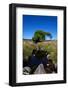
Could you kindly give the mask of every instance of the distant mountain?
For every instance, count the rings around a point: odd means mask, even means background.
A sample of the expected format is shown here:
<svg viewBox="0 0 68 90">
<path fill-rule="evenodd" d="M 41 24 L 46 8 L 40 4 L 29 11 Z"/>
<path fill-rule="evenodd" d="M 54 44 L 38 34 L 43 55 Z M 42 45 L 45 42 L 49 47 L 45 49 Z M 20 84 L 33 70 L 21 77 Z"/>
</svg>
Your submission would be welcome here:
<svg viewBox="0 0 68 90">
<path fill-rule="evenodd" d="M 22 40 L 28 41 L 32 41 L 32 39 L 24 39 Z"/>
<path fill-rule="evenodd" d="M 32 41 L 32 39 L 22 39 L 25 41 Z M 44 40 L 47 41 L 58 41 L 56 40 Z"/>
</svg>

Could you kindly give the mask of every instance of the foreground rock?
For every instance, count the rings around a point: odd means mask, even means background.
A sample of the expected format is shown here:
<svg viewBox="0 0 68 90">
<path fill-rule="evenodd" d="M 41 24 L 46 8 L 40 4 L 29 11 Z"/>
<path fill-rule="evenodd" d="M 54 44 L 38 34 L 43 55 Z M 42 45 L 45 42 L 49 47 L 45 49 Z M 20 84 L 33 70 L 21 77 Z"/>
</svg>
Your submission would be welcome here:
<svg viewBox="0 0 68 90">
<path fill-rule="evenodd" d="M 45 74 L 45 72 L 43 64 L 42 64 L 38 65 L 38 66 L 35 71 L 34 74 Z"/>
</svg>

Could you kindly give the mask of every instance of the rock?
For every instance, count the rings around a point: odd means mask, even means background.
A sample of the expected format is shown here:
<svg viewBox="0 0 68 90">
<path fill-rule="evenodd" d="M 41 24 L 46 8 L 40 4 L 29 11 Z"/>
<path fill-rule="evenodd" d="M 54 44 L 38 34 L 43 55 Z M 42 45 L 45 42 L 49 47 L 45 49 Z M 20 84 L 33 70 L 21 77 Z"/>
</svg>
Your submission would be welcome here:
<svg viewBox="0 0 68 90">
<path fill-rule="evenodd" d="M 23 74 L 25 75 L 29 75 L 31 71 L 31 68 L 27 66 L 23 68 Z"/>
<path fill-rule="evenodd" d="M 42 64 L 38 65 L 38 66 L 35 71 L 34 74 L 45 74 L 47 72 L 45 72 L 43 64 Z"/>
</svg>

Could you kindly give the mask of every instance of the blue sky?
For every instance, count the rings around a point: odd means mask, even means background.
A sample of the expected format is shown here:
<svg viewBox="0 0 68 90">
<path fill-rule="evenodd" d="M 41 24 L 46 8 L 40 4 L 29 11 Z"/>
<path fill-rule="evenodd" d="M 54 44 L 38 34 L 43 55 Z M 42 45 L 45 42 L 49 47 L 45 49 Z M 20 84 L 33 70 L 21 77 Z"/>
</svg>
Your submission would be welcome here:
<svg viewBox="0 0 68 90">
<path fill-rule="evenodd" d="M 34 37 L 34 32 L 37 30 L 42 30 L 46 32 L 50 32 L 52 35 L 52 40 L 56 40 L 57 38 L 57 16 L 44 16 L 30 15 L 23 15 L 22 18 L 23 18 L 22 21 L 24 23 L 23 26 L 23 30 L 22 28 L 23 33 L 22 37 L 25 39 L 32 39 L 33 35 Z M 46 37 L 47 40 L 50 40 L 48 39 L 50 38 Z"/>
</svg>

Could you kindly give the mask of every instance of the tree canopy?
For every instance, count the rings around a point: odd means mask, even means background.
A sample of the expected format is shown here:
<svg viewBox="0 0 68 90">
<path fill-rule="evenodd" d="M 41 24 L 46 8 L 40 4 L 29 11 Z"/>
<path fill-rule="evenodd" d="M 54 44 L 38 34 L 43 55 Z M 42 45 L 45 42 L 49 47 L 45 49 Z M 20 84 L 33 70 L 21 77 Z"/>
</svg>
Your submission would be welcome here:
<svg viewBox="0 0 68 90">
<path fill-rule="evenodd" d="M 46 36 L 50 37 L 51 39 L 52 37 L 52 36 L 50 32 L 45 32 L 42 30 L 38 30 L 34 33 L 34 37 L 32 37 L 32 39 L 35 43 L 40 42 L 46 40 Z"/>
</svg>

